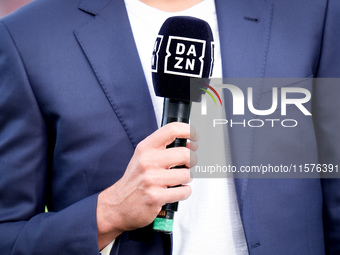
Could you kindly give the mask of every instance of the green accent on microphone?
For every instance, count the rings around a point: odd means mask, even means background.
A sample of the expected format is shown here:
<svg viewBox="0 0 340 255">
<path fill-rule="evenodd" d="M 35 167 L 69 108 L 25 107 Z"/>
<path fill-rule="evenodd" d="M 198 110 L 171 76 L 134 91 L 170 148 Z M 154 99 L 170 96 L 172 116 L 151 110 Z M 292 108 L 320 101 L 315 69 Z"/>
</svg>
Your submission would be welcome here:
<svg viewBox="0 0 340 255">
<path fill-rule="evenodd" d="M 153 229 L 157 231 L 168 232 L 172 232 L 173 228 L 173 219 L 160 218 L 156 218 L 154 221 L 153 225 Z"/>
</svg>

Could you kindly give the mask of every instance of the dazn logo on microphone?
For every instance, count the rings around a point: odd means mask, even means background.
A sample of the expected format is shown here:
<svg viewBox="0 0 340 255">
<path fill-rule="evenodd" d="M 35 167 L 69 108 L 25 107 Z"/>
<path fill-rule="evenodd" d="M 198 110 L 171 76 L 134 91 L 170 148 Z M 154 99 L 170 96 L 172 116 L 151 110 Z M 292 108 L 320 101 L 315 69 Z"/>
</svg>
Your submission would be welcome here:
<svg viewBox="0 0 340 255">
<path fill-rule="evenodd" d="M 198 78 L 202 77 L 203 70 L 206 45 L 206 41 L 204 40 L 183 37 L 175 36 L 169 36 L 166 47 L 166 55 L 164 61 L 164 73 L 191 77 Z M 159 36 L 156 41 L 153 54 L 152 65 L 152 69 L 157 72 L 158 59 L 158 55 L 161 45 L 163 38 Z"/>
</svg>

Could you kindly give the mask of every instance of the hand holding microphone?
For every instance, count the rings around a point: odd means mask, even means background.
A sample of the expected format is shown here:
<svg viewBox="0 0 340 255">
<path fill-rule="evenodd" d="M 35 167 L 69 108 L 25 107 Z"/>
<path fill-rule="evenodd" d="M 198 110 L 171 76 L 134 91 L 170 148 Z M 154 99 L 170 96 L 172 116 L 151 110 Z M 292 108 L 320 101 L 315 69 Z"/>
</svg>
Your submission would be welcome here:
<svg viewBox="0 0 340 255">
<path fill-rule="evenodd" d="M 190 125 L 183 123 L 175 122 L 164 126 L 157 130 L 138 144 L 123 176 L 120 180 L 99 194 L 97 205 L 97 218 L 98 242 L 100 250 L 123 232 L 144 227 L 152 223 L 164 204 L 186 199 L 191 195 L 191 187 L 187 185 L 169 189 L 168 187 L 190 182 L 190 173 L 188 169 L 196 164 L 196 156 L 192 150 L 186 147 L 167 149 L 165 148 L 177 138 L 190 139 L 193 141 L 197 140 L 194 129 Z M 169 169 L 178 165 L 183 165 L 183 168 L 170 170 Z"/>
<path fill-rule="evenodd" d="M 152 71 L 153 83 L 156 95 L 164 98 L 162 126 L 172 122 L 180 122 L 189 123 L 191 104 L 192 101 L 201 101 L 201 94 L 199 88 L 190 87 L 190 78 L 210 78 L 213 66 L 213 52 L 214 48 L 212 31 L 207 22 L 196 18 L 188 17 L 173 17 L 166 20 L 161 28 L 158 36 L 156 40 L 152 57 Z M 174 215 L 177 210 L 178 202 L 165 204 L 152 225 L 155 230 L 168 233 L 172 232 Z M 186 146 L 186 139 L 177 138 L 168 148 Z"/>
</svg>

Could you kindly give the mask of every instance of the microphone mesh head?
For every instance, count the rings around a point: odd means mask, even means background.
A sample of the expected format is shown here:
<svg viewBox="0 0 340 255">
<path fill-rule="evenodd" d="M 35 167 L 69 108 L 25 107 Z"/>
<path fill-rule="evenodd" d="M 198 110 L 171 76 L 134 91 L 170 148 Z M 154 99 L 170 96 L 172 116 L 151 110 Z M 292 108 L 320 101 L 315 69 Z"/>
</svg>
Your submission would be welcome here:
<svg viewBox="0 0 340 255">
<path fill-rule="evenodd" d="M 152 75 L 155 92 L 157 96 L 187 101 L 200 101 L 202 91 L 194 87 L 190 87 L 190 78 L 208 78 L 211 76 L 214 60 L 213 56 L 214 48 L 212 31 L 208 23 L 200 19 L 185 16 L 169 17 L 163 24 L 156 39 L 152 56 Z"/>
</svg>

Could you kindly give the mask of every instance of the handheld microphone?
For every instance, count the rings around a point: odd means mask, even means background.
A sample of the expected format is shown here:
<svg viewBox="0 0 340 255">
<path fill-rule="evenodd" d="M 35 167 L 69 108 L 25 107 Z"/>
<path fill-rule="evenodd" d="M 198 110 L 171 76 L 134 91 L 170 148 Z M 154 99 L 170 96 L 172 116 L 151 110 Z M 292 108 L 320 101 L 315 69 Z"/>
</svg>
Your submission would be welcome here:
<svg viewBox="0 0 340 255">
<path fill-rule="evenodd" d="M 182 122 L 189 123 L 191 102 L 201 102 L 202 90 L 190 86 L 190 78 L 209 78 L 212 72 L 214 59 L 213 55 L 214 51 L 213 35 L 210 27 L 208 23 L 200 19 L 184 16 L 175 16 L 167 19 L 162 26 L 155 42 L 152 57 L 152 74 L 153 84 L 156 95 L 164 98 L 163 113 L 161 126 L 163 126 L 171 122 Z M 168 233 L 172 233 L 174 214 L 178 207 L 178 202 L 164 205 L 153 223 L 153 229 L 157 231 Z M 186 146 L 186 139 L 177 139 L 166 148 Z"/>
</svg>

